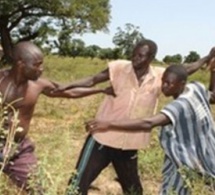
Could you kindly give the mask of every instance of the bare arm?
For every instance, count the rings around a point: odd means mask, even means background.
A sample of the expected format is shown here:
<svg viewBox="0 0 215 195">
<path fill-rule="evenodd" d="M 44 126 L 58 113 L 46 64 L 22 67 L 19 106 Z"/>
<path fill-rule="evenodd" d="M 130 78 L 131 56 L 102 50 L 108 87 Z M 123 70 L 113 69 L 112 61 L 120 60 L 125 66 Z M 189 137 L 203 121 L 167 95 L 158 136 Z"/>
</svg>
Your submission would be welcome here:
<svg viewBox="0 0 215 195">
<path fill-rule="evenodd" d="M 164 113 L 160 113 L 158 114 L 153 116 L 149 118 L 143 119 L 136 119 L 117 121 L 111 121 L 93 120 L 88 122 L 86 126 L 87 126 L 87 130 L 91 132 L 98 131 L 105 131 L 109 129 L 124 130 L 136 131 L 137 130 L 151 131 L 151 130 L 153 127 L 166 125 L 172 122 L 170 120 L 166 115 L 162 114 Z"/>
<path fill-rule="evenodd" d="M 211 91 L 210 102 L 211 104 L 215 104 L 215 57 L 211 59 L 209 63 L 210 71 L 210 79 L 209 90 Z"/>
<path fill-rule="evenodd" d="M 107 69 L 93 76 L 89 76 L 89 77 L 76 81 L 73 82 L 65 86 L 62 86 L 58 88 L 61 90 L 66 90 L 78 87 L 91 87 L 99 83 L 104 82 L 109 80 L 109 70 Z"/>
<path fill-rule="evenodd" d="M 42 89 L 42 94 L 43 94 L 49 97 L 54 97 L 71 98 L 79 98 L 95 94 L 100 93 L 106 93 L 105 89 L 87 88 L 78 88 L 67 90 L 59 91 L 55 91 L 59 86 L 59 84 L 48 80 L 42 79 L 41 79 L 39 84 L 41 85 Z"/>
<path fill-rule="evenodd" d="M 68 90 L 67 90 L 60 92 L 61 91 L 54 93 L 56 92 L 52 93 L 52 92 L 48 94 L 45 95 L 48 95 L 50 97 L 57 97 L 74 98 L 79 98 L 100 93 L 105 93 L 105 90 L 104 89 L 88 88 L 76 88 Z"/>
<path fill-rule="evenodd" d="M 208 55 L 200 59 L 195 62 L 187 64 L 186 63 L 182 65 L 186 66 L 185 67 L 189 75 L 193 74 L 195 72 L 205 64 L 209 62 L 212 58 L 213 57 L 215 56 L 215 47 L 213 47 Z"/>
</svg>

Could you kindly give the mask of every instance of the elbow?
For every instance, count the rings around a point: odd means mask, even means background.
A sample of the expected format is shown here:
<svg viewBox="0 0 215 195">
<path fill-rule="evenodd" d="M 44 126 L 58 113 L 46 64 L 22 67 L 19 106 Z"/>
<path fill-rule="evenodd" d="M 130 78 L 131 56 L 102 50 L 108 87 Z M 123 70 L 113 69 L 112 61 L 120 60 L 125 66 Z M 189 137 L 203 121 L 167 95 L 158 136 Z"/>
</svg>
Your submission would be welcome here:
<svg viewBox="0 0 215 195">
<path fill-rule="evenodd" d="M 152 123 L 151 122 L 147 124 L 146 129 L 149 130 L 150 130 L 154 127 Z"/>
<path fill-rule="evenodd" d="M 97 81 L 96 77 L 94 76 L 92 76 L 88 78 L 87 81 L 88 82 L 84 82 L 86 83 L 82 86 L 80 87 L 88 87 L 86 88 L 91 87 L 92 87 L 96 85 Z"/>
<path fill-rule="evenodd" d="M 92 77 L 90 80 L 88 87 L 92 87 L 96 85 L 98 82 L 96 77 Z"/>
<path fill-rule="evenodd" d="M 150 121 L 144 121 L 142 122 L 140 127 L 142 128 L 140 129 L 147 130 L 151 130 L 153 127 L 153 123 Z"/>
</svg>

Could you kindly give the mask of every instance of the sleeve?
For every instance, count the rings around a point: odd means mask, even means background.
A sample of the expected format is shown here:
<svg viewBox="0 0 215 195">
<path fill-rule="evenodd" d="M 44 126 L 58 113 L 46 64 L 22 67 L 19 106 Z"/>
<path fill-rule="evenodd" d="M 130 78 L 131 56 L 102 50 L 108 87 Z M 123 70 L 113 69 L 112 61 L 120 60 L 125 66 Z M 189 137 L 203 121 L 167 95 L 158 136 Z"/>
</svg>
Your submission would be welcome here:
<svg viewBox="0 0 215 195">
<path fill-rule="evenodd" d="M 209 101 L 212 94 L 208 89 L 206 89 L 205 85 L 202 83 L 196 81 L 192 81 L 194 82 L 191 82 L 195 87 L 197 91 L 205 97 L 207 101 Z"/>
<path fill-rule="evenodd" d="M 124 69 L 125 70 L 127 66 L 130 62 L 125 60 L 115 60 L 117 61 L 113 61 L 108 63 L 109 73 L 110 81 L 112 86 L 113 86 L 115 93 L 118 90 L 120 90 L 120 87 L 122 79 L 126 76 L 125 75 Z"/>
<path fill-rule="evenodd" d="M 176 111 L 177 111 L 174 107 L 173 103 L 171 103 L 169 104 L 163 108 L 160 112 L 161 113 L 165 115 L 170 119 L 173 126 L 175 127 L 176 125 L 176 120 L 177 122 L 176 117 Z"/>
</svg>

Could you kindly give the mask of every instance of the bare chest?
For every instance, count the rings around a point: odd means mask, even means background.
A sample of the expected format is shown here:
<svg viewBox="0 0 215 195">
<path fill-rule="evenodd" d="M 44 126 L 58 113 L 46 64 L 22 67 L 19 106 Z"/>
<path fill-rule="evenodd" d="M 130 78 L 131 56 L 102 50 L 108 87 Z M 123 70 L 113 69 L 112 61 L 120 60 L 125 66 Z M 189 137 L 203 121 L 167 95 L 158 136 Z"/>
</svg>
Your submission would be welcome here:
<svg viewBox="0 0 215 195">
<path fill-rule="evenodd" d="M 29 109 L 33 108 L 37 100 L 38 96 L 37 90 L 36 90 L 33 88 L 28 84 L 22 85 L 23 86 L 18 86 L 14 84 L 11 82 L 5 82 L 0 85 L 1 98 L 3 105 L 6 105 L 11 106 L 15 109 L 23 110 L 24 109 Z"/>
</svg>

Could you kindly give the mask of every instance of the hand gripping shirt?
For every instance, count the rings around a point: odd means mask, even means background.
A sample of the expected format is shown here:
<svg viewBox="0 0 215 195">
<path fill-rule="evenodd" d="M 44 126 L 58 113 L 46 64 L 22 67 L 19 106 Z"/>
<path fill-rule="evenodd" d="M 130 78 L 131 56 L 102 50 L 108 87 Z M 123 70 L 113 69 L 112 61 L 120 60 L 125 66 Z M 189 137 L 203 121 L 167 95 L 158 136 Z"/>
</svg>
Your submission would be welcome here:
<svg viewBox="0 0 215 195">
<path fill-rule="evenodd" d="M 130 61 L 122 60 L 119 60 L 108 63 L 111 86 L 113 86 L 116 96 L 117 97 L 109 96 L 107 95 L 101 105 L 96 116 L 97 119 L 108 120 L 123 120 L 141 118 L 147 117 L 152 115 L 155 111 L 161 90 L 161 78 L 163 73 L 165 69 L 161 67 L 150 67 L 149 72 L 145 75 L 141 84 L 140 85 L 135 74 L 133 67 Z M 101 144 L 115 148 L 124 149 L 124 150 L 144 148 L 148 143 L 150 138 L 150 133 L 142 130 L 133 132 L 132 131 L 122 130 L 118 131 L 114 129 L 110 129 L 107 131 L 93 133 L 93 137 Z"/>
</svg>

